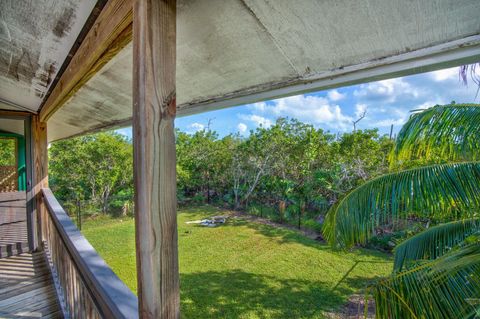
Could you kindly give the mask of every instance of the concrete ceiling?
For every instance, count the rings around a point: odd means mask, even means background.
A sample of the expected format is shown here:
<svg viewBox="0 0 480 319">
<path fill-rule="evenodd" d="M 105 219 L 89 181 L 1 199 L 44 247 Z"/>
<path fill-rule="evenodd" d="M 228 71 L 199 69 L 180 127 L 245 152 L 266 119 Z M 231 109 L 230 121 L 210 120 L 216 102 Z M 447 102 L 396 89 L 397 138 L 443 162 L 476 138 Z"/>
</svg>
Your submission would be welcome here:
<svg viewBox="0 0 480 319">
<path fill-rule="evenodd" d="M 44 96 L 68 54 L 93 8 L 96 2 L 95 0 L 37 0 L 33 1 L 19 0 L 0 0 L 0 109 L 19 110 L 36 112 L 40 106 Z"/>
<path fill-rule="evenodd" d="M 416 73 L 480 61 L 480 0 L 357 0 L 316 1 L 312 0 L 178 0 L 177 41 L 177 99 L 179 116 L 278 97 Z M 132 114 L 132 44 L 126 47 L 95 75 L 58 111 L 48 120 L 48 140 L 55 140 L 99 129 L 128 125 Z M 28 89 L 26 76 L 23 87 L 2 68 L 1 72 L 0 97 L 34 110 L 41 97 L 36 98 L 31 79 L 29 92 L 33 94 L 28 101 L 7 94 L 15 82 L 21 90 Z M 76 6 L 68 2 L 43 0 L 48 3 L 56 3 L 79 10 L 93 5 L 87 1 Z M 70 29 L 69 35 L 73 35 L 75 22 Z M 62 58 L 55 58 L 57 65 Z M 52 35 L 52 26 L 48 29 Z"/>
</svg>

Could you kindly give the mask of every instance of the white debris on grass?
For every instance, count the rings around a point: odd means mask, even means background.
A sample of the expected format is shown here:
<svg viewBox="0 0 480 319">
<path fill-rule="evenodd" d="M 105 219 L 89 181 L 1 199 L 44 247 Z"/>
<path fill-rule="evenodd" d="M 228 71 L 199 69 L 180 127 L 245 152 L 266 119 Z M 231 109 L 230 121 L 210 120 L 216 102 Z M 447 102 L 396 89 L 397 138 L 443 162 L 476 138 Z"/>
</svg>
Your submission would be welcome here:
<svg viewBox="0 0 480 319">
<path fill-rule="evenodd" d="M 227 216 L 214 216 L 208 219 L 199 220 L 191 221 L 187 221 L 186 224 L 199 224 L 203 226 L 210 227 L 215 227 L 226 222 L 227 218 Z"/>
</svg>

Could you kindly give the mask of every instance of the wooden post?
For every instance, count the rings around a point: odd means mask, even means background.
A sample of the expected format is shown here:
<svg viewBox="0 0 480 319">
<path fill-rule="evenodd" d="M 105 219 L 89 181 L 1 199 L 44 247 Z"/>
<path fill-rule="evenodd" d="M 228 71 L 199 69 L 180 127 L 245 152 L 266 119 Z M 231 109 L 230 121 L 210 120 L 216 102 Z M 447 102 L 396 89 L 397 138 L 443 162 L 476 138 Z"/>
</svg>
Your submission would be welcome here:
<svg viewBox="0 0 480 319">
<path fill-rule="evenodd" d="M 46 122 L 40 121 L 39 115 L 33 115 L 31 119 L 31 131 L 32 139 L 33 159 L 31 163 L 33 166 L 33 174 L 31 190 L 33 202 L 33 209 L 34 207 L 33 216 L 35 221 L 35 240 L 34 238 L 35 245 L 34 249 L 36 250 L 41 247 L 42 238 L 41 237 L 41 218 L 45 209 L 46 209 L 42 199 L 42 188 L 48 187 L 48 155 L 47 126 Z"/>
<path fill-rule="evenodd" d="M 179 318 L 179 282 L 176 207 L 176 163 L 174 125 L 176 110 L 175 88 L 176 76 L 176 0 L 135 0 L 133 14 L 133 126 L 136 238 L 137 268 L 139 307 L 140 318 Z"/>
</svg>

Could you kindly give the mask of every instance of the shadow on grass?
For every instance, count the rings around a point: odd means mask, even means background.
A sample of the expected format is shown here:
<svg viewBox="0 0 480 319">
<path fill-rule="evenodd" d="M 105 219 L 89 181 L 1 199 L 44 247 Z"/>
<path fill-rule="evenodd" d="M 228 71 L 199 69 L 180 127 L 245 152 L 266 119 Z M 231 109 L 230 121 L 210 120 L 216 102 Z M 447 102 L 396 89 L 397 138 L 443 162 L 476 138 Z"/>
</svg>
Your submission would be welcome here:
<svg viewBox="0 0 480 319">
<path fill-rule="evenodd" d="M 341 297 L 346 293 L 338 289 L 333 292 L 331 287 L 325 287 L 323 283 L 292 279 L 286 280 L 266 275 L 261 275 L 244 272 L 239 270 L 220 272 L 203 272 L 181 275 L 181 309 L 183 318 L 247 318 L 251 317 L 258 318 L 321 318 L 324 311 L 332 311 L 346 301 Z"/>
<path fill-rule="evenodd" d="M 229 222 L 228 224 L 232 226 L 244 226 L 254 230 L 259 233 L 267 237 L 276 238 L 281 243 L 295 243 L 299 244 L 320 250 L 330 250 L 332 253 L 345 254 L 345 250 L 340 250 L 332 249 L 332 247 L 324 242 L 321 242 L 307 237 L 302 234 L 297 232 L 294 230 L 248 221 L 247 221 L 240 218 Z M 348 251 L 360 258 L 363 257 L 372 257 L 372 256 L 384 258 L 389 255 L 385 253 L 369 249 L 353 249 Z"/>
</svg>

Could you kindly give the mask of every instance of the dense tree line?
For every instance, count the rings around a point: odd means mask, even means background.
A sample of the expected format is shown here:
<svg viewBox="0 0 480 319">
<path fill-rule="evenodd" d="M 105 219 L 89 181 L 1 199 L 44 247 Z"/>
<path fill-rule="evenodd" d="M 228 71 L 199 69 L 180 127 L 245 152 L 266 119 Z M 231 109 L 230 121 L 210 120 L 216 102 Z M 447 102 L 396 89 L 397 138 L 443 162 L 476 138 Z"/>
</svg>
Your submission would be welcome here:
<svg viewBox="0 0 480 319">
<path fill-rule="evenodd" d="M 344 194 L 370 178 L 380 175 L 388 170 L 392 141 L 386 136 L 380 136 L 377 130 L 360 130 L 336 135 L 295 120 L 282 118 L 270 127 L 257 127 L 247 138 L 234 133 L 220 138 L 216 132 L 206 129 L 192 134 L 177 131 L 177 180 L 179 205 L 209 203 L 245 210 L 283 222 L 297 223 L 314 218 L 324 212 Z M 108 132 L 79 137 L 53 143 L 50 149 L 50 184 L 55 193 L 71 211 L 82 209 L 86 213 L 98 212 L 114 214 L 131 213 L 133 188 L 132 145 L 129 139 L 113 132 Z"/>
<path fill-rule="evenodd" d="M 380 136 L 377 130 L 360 130 L 339 135 L 335 135 L 301 122 L 282 118 L 269 128 L 260 127 L 250 133 L 248 137 L 229 135 L 219 139 L 215 132 L 204 130 L 191 134 L 181 132 L 177 133 L 178 179 L 179 202 L 213 202 L 226 204 L 234 208 L 248 209 L 256 213 L 263 211 L 279 221 L 296 220 L 300 222 L 306 212 L 311 212 L 310 217 L 324 211 L 342 195 L 366 180 L 384 173 L 389 167 L 388 156 L 393 142 L 386 136 Z"/>
<path fill-rule="evenodd" d="M 131 142 L 123 136 L 112 132 L 107 132 L 68 139 L 53 143 L 49 149 L 49 180 L 50 186 L 59 200 L 61 200 L 67 211 L 77 214 L 79 210 L 88 213 L 96 212 L 117 214 L 126 209 L 131 211 L 133 196 L 133 151 Z"/>
</svg>

